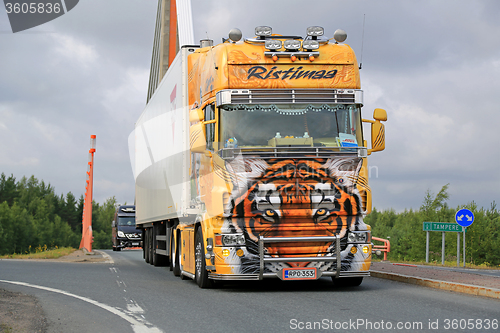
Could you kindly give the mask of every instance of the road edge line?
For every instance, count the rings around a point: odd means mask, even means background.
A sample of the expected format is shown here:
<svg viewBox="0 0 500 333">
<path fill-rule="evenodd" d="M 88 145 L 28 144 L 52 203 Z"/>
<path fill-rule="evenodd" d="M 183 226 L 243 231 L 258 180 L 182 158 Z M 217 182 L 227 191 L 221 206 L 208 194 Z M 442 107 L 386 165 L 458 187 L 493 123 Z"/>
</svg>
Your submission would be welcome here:
<svg viewBox="0 0 500 333">
<path fill-rule="evenodd" d="M 62 290 L 54 288 L 37 285 L 24 282 L 17 281 L 5 280 L 0 279 L 0 283 L 7 283 L 27 287 L 34 288 L 47 291 L 61 294 L 67 296 L 72 297 L 99 307 L 127 321 L 131 326 L 132 330 L 136 333 L 141 333 L 152 332 L 159 333 L 163 331 L 145 320 L 133 315 L 128 314 L 127 312 L 120 309 L 94 300 L 87 297 L 82 296 L 78 295 Z"/>
<path fill-rule="evenodd" d="M 106 260 L 104 263 L 109 263 L 114 264 L 114 261 L 110 255 L 102 251 L 96 250 L 93 251 L 96 252 L 97 252 L 101 254 Z"/>
<path fill-rule="evenodd" d="M 392 280 L 412 284 L 433 288 L 438 289 L 462 293 L 493 298 L 500 299 L 500 289 L 484 287 L 474 285 L 464 284 L 418 277 L 377 271 L 370 271 L 370 275 L 374 277 Z"/>
</svg>

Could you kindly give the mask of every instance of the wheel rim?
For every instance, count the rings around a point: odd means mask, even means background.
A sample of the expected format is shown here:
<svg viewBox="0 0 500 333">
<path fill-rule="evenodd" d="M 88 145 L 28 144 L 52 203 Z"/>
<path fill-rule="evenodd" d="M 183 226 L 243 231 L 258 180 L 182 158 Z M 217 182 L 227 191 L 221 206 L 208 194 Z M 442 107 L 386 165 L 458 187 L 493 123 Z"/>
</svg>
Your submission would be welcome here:
<svg viewBox="0 0 500 333">
<path fill-rule="evenodd" d="M 201 275 L 202 261 L 202 248 L 201 244 L 198 239 L 195 251 L 195 261 L 196 279 L 198 280 Z"/>
<path fill-rule="evenodd" d="M 176 251 L 175 242 L 172 236 L 171 247 L 171 257 L 172 268 L 175 268 L 176 266 Z"/>
</svg>

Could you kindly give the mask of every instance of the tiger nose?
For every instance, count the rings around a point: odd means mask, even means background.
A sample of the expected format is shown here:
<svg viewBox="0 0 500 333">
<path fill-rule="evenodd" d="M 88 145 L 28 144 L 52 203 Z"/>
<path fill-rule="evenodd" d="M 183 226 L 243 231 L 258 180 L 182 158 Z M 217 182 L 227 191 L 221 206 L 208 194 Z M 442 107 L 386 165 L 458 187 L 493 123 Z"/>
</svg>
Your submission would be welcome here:
<svg viewBox="0 0 500 333">
<path fill-rule="evenodd" d="M 283 215 L 286 217 L 297 218 L 310 218 L 312 217 L 312 213 L 310 209 L 288 209 L 283 211 Z"/>
</svg>

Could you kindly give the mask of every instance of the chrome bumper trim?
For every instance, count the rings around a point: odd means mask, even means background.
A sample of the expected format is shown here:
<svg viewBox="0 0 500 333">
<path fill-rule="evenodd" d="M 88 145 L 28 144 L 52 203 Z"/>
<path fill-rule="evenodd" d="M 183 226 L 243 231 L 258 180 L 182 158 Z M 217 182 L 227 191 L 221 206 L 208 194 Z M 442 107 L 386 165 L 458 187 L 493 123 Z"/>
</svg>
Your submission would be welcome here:
<svg viewBox="0 0 500 333">
<path fill-rule="evenodd" d="M 340 239 L 339 234 L 335 236 L 313 237 L 269 237 L 267 238 L 260 236 L 258 245 L 259 245 L 260 270 L 259 275 L 259 280 L 262 280 L 266 274 L 272 274 L 276 275 L 278 273 L 264 273 L 265 263 L 274 262 L 302 262 L 313 261 L 317 262 L 336 261 L 336 270 L 333 272 L 322 272 L 323 277 L 327 273 L 333 274 L 330 276 L 339 276 L 341 265 L 341 258 Z M 264 243 L 301 242 L 332 242 L 335 242 L 335 256 L 309 257 L 264 257 Z"/>
</svg>

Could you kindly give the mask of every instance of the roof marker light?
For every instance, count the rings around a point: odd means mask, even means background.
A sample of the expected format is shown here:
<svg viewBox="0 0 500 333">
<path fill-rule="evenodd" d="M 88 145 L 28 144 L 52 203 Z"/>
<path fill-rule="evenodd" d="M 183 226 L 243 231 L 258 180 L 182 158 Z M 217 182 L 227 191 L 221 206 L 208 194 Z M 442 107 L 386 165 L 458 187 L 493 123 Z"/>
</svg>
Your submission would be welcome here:
<svg viewBox="0 0 500 333">
<path fill-rule="evenodd" d="M 278 59 L 278 56 L 275 54 L 272 55 L 272 59 L 275 63 Z"/>
<path fill-rule="evenodd" d="M 309 61 L 312 62 L 316 59 L 315 58 L 314 55 L 310 54 L 312 55 L 309 55 Z"/>
<path fill-rule="evenodd" d="M 292 54 L 291 57 L 291 61 L 294 62 L 298 59 L 297 58 L 296 56 Z"/>
</svg>

